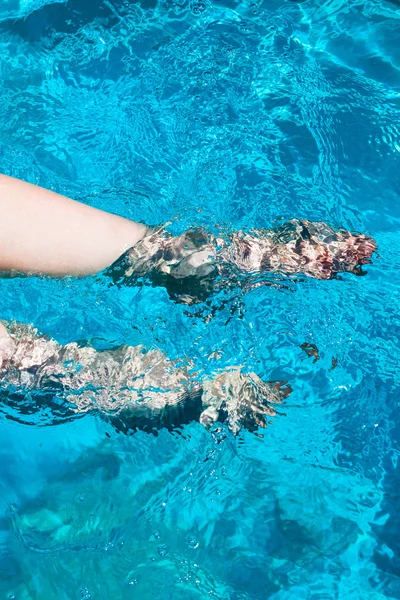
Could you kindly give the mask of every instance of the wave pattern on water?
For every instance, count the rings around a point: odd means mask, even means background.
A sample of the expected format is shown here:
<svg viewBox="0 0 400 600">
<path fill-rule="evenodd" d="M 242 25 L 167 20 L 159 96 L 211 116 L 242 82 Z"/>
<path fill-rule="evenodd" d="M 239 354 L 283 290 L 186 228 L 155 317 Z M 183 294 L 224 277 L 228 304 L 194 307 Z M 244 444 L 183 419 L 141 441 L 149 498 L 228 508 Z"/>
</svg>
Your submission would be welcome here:
<svg viewBox="0 0 400 600">
<path fill-rule="evenodd" d="M 127 344 L 161 351 L 172 360 L 190 361 L 201 378 L 237 365 L 267 381 L 289 381 L 294 389 L 260 438 L 246 431 L 235 437 L 223 426 L 212 434 L 193 422 L 172 433 L 122 435 L 97 414 L 72 419 L 38 408 L 34 398 L 22 405 L 1 403 L 0 429 L 0 593 L 20 599 L 170 598 L 234 600 L 324 598 L 379 600 L 400 598 L 398 524 L 399 389 L 400 131 L 398 120 L 400 105 L 400 5 L 396 0 L 257 1 L 219 0 L 121 0 L 52 2 L 43 0 L 5 0 L 0 7 L 0 170 L 113 212 L 154 225 L 172 221 L 169 230 L 177 234 L 197 225 L 224 235 L 238 229 L 267 228 L 296 217 L 368 234 L 377 239 L 379 255 L 364 278 L 345 273 L 332 281 L 283 277 L 273 285 L 256 287 L 250 292 L 220 290 L 206 302 L 192 307 L 172 302 L 161 286 L 114 287 L 104 276 L 56 281 L 34 278 L 0 280 L 0 318 L 30 323 L 63 344 L 79 340 L 101 350 Z"/>
</svg>

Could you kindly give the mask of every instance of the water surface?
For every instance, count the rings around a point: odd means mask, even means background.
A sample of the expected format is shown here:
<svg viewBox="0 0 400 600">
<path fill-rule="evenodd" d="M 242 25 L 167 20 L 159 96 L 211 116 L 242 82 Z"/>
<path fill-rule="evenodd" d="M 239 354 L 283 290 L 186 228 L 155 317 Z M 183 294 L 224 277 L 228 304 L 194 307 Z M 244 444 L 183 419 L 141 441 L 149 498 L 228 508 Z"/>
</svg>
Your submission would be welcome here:
<svg viewBox="0 0 400 600">
<path fill-rule="evenodd" d="M 97 348 L 140 343 L 174 357 L 193 359 L 200 374 L 239 364 L 267 379 L 289 379 L 294 391 L 262 439 L 246 431 L 236 438 L 223 431 L 214 437 L 195 422 L 174 433 L 121 435 L 96 414 L 51 425 L 52 415 L 43 408 L 28 418 L 2 404 L 0 411 L 0 591 L 6 599 L 146 599 L 297 600 L 304 599 L 379 600 L 400 598 L 398 456 L 399 452 L 400 212 L 400 4 L 394 1 L 191 1 L 2 0 L 0 11 L 0 170 L 126 217 L 157 225 L 171 220 L 171 232 L 198 225 L 217 230 L 272 226 L 292 217 L 320 220 L 376 237 L 380 253 L 364 278 L 347 275 L 332 281 L 298 280 L 285 288 L 263 287 L 223 303 L 221 296 L 196 310 L 172 303 L 163 289 L 110 287 L 100 276 L 81 280 L 8 279 L 0 280 L 0 317 L 30 322 L 59 341 L 90 340 Z M 320 360 L 314 363 L 299 347 L 306 342 L 318 346 Z"/>
</svg>

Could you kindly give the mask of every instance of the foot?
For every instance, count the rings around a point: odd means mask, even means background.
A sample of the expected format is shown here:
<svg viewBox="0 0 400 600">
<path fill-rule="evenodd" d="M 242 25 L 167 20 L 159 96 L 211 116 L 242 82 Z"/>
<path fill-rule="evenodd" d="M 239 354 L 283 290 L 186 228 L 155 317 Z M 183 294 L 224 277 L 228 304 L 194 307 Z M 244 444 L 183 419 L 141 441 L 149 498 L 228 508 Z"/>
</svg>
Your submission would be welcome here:
<svg viewBox="0 0 400 600">
<path fill-rule="evenodd" d="M 340 272 L 351 272 L 359 275 L 361 266 L 371 262 L 370 258 L 377 247 L 375 240 L 362 234 L 354 235 L 344 229 L 336 231 L 322 222 L 314 222 L 293 219 L 280 227 L 269 231 L 255 231 L 250 234 L 235 234 L 232 238 L 232 245 L 222 252 L 226 259 L 242 271 L 249 272 L 278 272 L 286 274 L 302 274 L 319 279 L 331 279 Z"/>
<path fill-rule="evenodd" d="M 262 381 L 255 373 L 244 374 L 237 368 L 217 375 L 214 380 L 204 382 L 202 396 L 203 411 L 200 417 L 200 422 L 208 428 L 218 421 L 225 421 L 232 432 L 236 434 L 243 428 L 253 431 L 258 428 L 266 428 L 266 418 L 276 415 L 275 404 L 280 404 L 292 391 L 291 386 L 285 386 L 285 382 L 271 383 Z"/>
</svg>

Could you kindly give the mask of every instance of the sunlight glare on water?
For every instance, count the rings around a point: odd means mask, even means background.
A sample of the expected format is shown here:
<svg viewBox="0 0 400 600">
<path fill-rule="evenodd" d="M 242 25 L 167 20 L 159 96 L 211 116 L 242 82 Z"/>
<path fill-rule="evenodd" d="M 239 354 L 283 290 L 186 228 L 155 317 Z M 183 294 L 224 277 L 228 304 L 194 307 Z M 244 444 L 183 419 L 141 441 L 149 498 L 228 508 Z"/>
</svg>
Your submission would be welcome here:
<svg viewBox="0 0 400 600">
<path fill-rule="evenodd" d="M 62 343 L 89 340 L 96 348 L 115 347 L 123 343 L 161 349 L 169 358 L 191 359 L 201 375 L 239 364 L 266 380 L 288 380 L 294 390 L 260 438 L 246 430 L 236 437 L 225 430 L 213 435 L 195 421 L 173 433 L 123 435 L 97 414 L 59 422 L 45 407 L 30 414 L 26 405 L 12 410 L 4 400 L 0 404 L 0 589 L 2 597 L 20 600 L 124 599 L 317 600 L 400 599 L 399 480 L 396 468 L 399 448 L 400 220 L 400 3 L 394 0 L 259 1 L 213 0 L 103 0 L 3 0 L 0 9 L 0 149 L 1 171 L 112 212 L 154 225 L 171 221 L 170 231 L 178 233 L 196 225 L 213 231 L 271 227 L 293 217 L 316 220 L 374 236 L 380 248 L 365 278 L 347 274 L 330 282 L 303 278 L 284 287 L 261 287 L 224 303 L 216 296 L 213 307 L 190 308 L 172 302 L 163 288 L 113 286 L 101 276 L 83 279 L 10 278 L 0 280 L 0 317 L 30 323 Z M 304 353 L 304 343 L 317 346 L 319 361 Z"/>
</svg>

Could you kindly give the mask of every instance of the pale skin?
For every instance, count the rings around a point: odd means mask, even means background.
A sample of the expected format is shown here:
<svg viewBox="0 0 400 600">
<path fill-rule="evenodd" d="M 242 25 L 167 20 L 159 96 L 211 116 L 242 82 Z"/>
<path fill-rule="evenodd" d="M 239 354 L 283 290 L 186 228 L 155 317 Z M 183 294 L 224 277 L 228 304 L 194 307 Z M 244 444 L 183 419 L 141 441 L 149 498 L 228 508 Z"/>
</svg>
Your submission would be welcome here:
<svg viewBox="0 0 400 600">
<path fill-rule="evenodd" d="M 220 240 L 199 229 L 190 230 L 175 239 L 162 229 L 155 229 L 85 205 L 34 185 L 0 175 L 0 271 L 11 271 L 52 276 L 85 276 L 103 271 L 123 255 L 125 277 L 161 274 L 154 284 L 166 286 L 178 301 L 199 302 L 213 291 L 215 282 L 232 284 L 230 268 L 243 275 L 264 272 L 302 274 L 319 279 L 329 279 L 344 271 L 360 274 L 360 267 L 368 262 L 377 245 L 373 239 L 363 234 L 353 234 L 344 230 L 335 230 L 324 223 L 294 219 L 276 229 L 234 233 Z M 34 332 L 12 333 L 12 324 L 0 324 L 0 379 L 4 385 L 36 387 L 60 376 L 67 394 L 93 382 L 102 389 L 105 406 L 115 392 L 122 402 L 121 411 L 126 406 L 136 406 L 138 378 L 145 376 L 151 366 L 148 384 L 138 391 L 161 387 L 159 382 L 168 375 L 174 381 L 168 381 L 167 389 L 176 389 L 176 380 L 186 388 L 200 389 L 198 382 L 192 382 L 188 374 L 175 367 L 160 353 L 144 353 L 142 347 L 98 353 L 92 348 L 80 348 L 72 343 L 64 347 Z M 202 383 L 202 412 L 199 419 L 206 425 L 217 420 L 220 409 L 224 406 L 231 428 L 236 431 L 244 424 L 249 427 L 265 426 L 265 416 L 275 414 L 270 405 L 278 402 L 290 392 L 290 388 L 264 383 L 253 374 L 246 375 L 236 370 L 218 374 L 212 381 Z M 149 410 L 161 409 L 178 403 L 180 396 L 154 398 L 146 390 Z M 66 363 L 81 365 L 83 369 L 65 368 Z M 246 282 L 239 279 L 238 284 L 246 290 Z"/>
<path fill-rule="evenodd" d="M 108 266 L 123 253 L 137 243 L 146 234 L 147 228 L 143 225 L 115 215 L 96 209 L 34 185 L 0 174 L 0 212 L 1 216 L 0 239 L 0 271 L 15 271 L 34 274 L 40 273 L 52 276 L 83 276 L 96 273 Z M 0 322 L 0 368 L 9 336 L 6 328 Z"/>
<path fill-rule="evenodd" d="M 14 270 L 27 273 L 40 273 L 52 276 L 83 276 L 97 273 L 108 266 L 127 250 L 136 244 L 146 234 L 147 228 L 143 225 L 74 201 L 48 190 L 4 175 L 0 175 L 0 211 L 1 217 L 0 240 L 0 271 L 9 271 Z"/>
<path fill-rule="evenodd" d="M 148 230 L 146 226 L 74 201 L 53 192 L 0 174 L 0 271 L 15 271 L 30 274 L 43 274 L 54 277 L 91 275 L 103 270 L 145 237 Z M 149 362 L 143 369 L 149 379 L 150 390 L 147 401 L 150 411 L 159 411 L 178 402 L 187 387 L 199 385 L 195 382 L 191 384 L 187 372 L 175 367 L 159 352 L 144 354 L 141 347 L 101 353 L 89 348 L 79 350 L 74 344 L 70 345 L 79 363 L 87 364 L 87 374 L 83 380 L 81 368 L 78 377 L 65 371 L 63 359 L 56 368 L 58 353 L 68 351 L 69 346 L 61 347 L 55 341 L 36 335 L 33 331 L 17 336 L 10 333 L 5 325 L 0 322 L 0 370 L 1 386 L 7 388 L 7 377 L 14 377 L 13 387 L 23 381 L 22 388 L 36 385 L 36 377 L 32 383 L 27 382 L 29 369 L 33 368 L 36 374 L 44 373 L 49 355 L 54 363 L 46 376 L 52 377 L 52 370 L 62 373 L 64 383 L 71 378 L 71 389 L 83 387 L 92 377 L 100 390 L 105 383 L 100 381 L 104 371 L 103 362 L 107 369 L 107 384 L 115 378 L 117 389 L 124 363 L 121 356 L 127 355 L 127 376 L 121 384 L 126 396 L 121 402 L 121 411 L 126 403 L 128 414 L 136 412 L 137 377 L 133 366 L 143 360 Z M 217 419 L 218 407 L 223 400 L 222 386 L 226 379 L 244 393 L 235 393 L 236 401 L 231 400 L 230 427 L 235 431 L 249 418 L 253 426 L 265 426 L 264 416 L 275 414 L 266 397 L 274 403 L 289 392 L 265 384 L 254 375 L 241 375 L 237 369 L 231 372 L 223 373 L 208 383 L 203 384 L 203 410 L 199 418 L 205 426 Z M 150 391 L 168 377 L 168 390 L 152 397 Z M 133 386 L 127 394 L 130 373 L 129 367 L 135 377 Z M 171 394 L 169 388 L 177 388 L 182 387 L 180 394 Z M 106 400 L 112 394 L 111 390 L 103 395 Z M 77 406 L 77 410 L 87 410 L 91 402 L 87 407 Z M 258 392 L 253 391 L 256 381 Z M 142 411 L 147 407 L 142 401 Z M 98 397 L 97 407 L 102 404 Z"/>
<path fill-rule="evenodd" d="M 144 225 L 86 205 L 31 184 L 0 174 L 0 271 L 13 271 L 59 277 L 66 276 L 82 276 L 94 274 L 107 268 L 130 249 L 129 273 L 140 274 L 154 270 L 180 281 L 190 278 L 203 279 L 221 265 L 231 266 L 243 273 L 275 271 L 290 274 L 301 273 L 320 279 L 328 279 L 343 271 L 353 272 L 368 261 L 377 246 L 373 239 L 362 234 L 352 234 L 343 230 L 337 231 L 323 223 L 294 219 L 276 229 L 233 233 L 224 240 L 209 235 L 203 230 L 190 230 L 175 239 L 161 229 L 153 230 Z"/>
<path fill-rule="evenodd" d="M 92 275 L 106 269 L 122 256 L 126 258 L 121 275 L 131 278 L 147 276 L 155 285 L 164 285 L 174 300 L 187 303 L 200 302 L 221 285 L 231 285 L 238 273 L 237 283 L 244 289 L 256 287 L 242 275 L 273 272 L 291 275 L 301 274 L 319 279 L 329 279 L 344 271 L 360 274 L 362 265 L 370 263 L 370 257 L 376 249 L 376 241 L 363 234 L 353 234 L 344 230 L 336 230 L 322 222 L 293 219 L 275 229 L 233 233 L 223 239 L 216 238 L 199 228 L 190 230 L 174 238 L 162 228 L 156 229 L 86 205 L 34 185 L 0 174 L 0 272 L 11 271 L 29 274 L 42 274 L 55 277 Z M 0 327 L 0 338 L 6 336 L 4 329 Z"/>
</svg>

